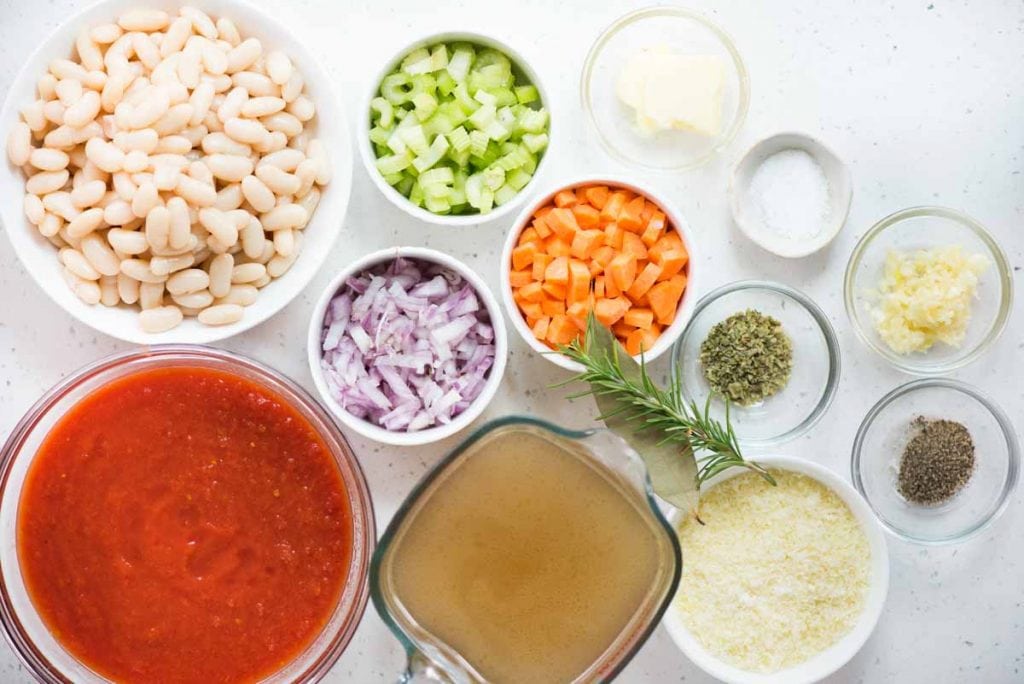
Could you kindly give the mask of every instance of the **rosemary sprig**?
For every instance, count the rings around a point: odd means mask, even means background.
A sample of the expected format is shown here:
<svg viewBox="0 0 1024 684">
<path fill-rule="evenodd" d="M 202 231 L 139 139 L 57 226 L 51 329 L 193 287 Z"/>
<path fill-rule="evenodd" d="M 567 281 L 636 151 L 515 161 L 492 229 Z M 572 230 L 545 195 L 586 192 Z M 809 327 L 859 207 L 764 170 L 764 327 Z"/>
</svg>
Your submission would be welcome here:
<svg viewBox="0 0 1024 684">
<path fill-rule="evenodd" d="M 741 467 L 756 472 L 773 485 L 776 481 L 762 465 L 744 458 L 729 417 L 729 406 L 727 401 L 724 425 L 710 416 L 710 397 L 702 410 L 695 402 L 688 402 L 683 398 L 681 374 L 677 367 L 667 389 L 662 389 L 651 379 L 642 354 L 639 365 L 626 354 L 615 340 L 590 314 L 585 343 L 578 340 L 560 348 L 561 352 L 584 367 L 584 371 L 563 384 L 586 381 L 590 389 L 574 394 L 571 399 L 591 395 L 613 399 L 614 403 L 598 401 L 614 407 L 598 416 L 603 421 L 617 419 L 629 423 L 638 431 L 652 431 L 660 436 L 659 445 L 678 443 L 686 447 L 696 461 L 695 488 L 728 468 Z"/>
</svg>

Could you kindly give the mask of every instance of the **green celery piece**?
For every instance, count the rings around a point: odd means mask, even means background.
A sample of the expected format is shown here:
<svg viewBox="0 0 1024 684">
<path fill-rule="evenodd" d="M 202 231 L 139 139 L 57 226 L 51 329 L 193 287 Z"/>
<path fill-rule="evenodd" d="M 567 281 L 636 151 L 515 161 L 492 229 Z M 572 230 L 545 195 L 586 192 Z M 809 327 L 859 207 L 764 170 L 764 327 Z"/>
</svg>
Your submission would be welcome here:
<svg viewBox="0 0 1024 684">
<path fill-rule="evenodd" d="M 450 212 L 451 207 L 446 198 L 437 198 L 427 195 L 425 198 L 424 205 L 427 210 L 435 214 L 446 214 Z"/>
<path fill-rule="evenodd" d="M 431 74 L 420 74 L 412 77 L 412 89 L 409 94 L 409 102 L 419 93 L 428 93 L 433 96 L 435 94 L 437 85 L 435 80 Z"/>
<path fill-rule="evenodd" d="M 468 149 L 458 152 L 451 148 L 450 148 L 446 156 L 457 166 L 461 168 L 464 168 L 468 166 L 470 161 L 470 150 Z"/>
<path fill-rule="evenodd" d="M 468 121 L 475 128 L 481 130 L 486 129 L 490 124 L 496 120 L 496 108 L 492 105 L 483 105 L 469 116 Z"/>
<path fill-rule="evenodd" d="M 514 189 L 514 190 L 519 191 L 529 183 L 533 176 L 520 167 L 510 172 L 506 177 L 506 184 Z"/>
<path fill-rule="evenodd" d="M 386 142 L 387 147 L 391 149 L 393 153 L 403 155 L 407 153 L 408 149 L 408 146 L 402 138 L 401 134 L 402 128 L 397 128 L 391 135 Z"/>
<path fill-rule="evenodd" d="M 465 83 L 459 83 L 453 91 L 455 101 L 460 107 L 465 114 L 470 114 L 476 111 L 481 105 L 471 96 L 468 88 Z"/>
<path fill-rule="evenodd" d="M 506 128 L 510 130 L 514 128 L 517 122 L 516 116 L 510 106 L 502 106 L 497 110 L 496 115 L 498 121 Z"/>
<path fill-rule="evenodd" d="M 383 157 L 376 160 L 375 165 L 382 175 L 387 176 L 398 173 L 406 169 L 412 161 L 407 154 L 396 154 L 389 156 Z"/>
<path fill-rule="evenodd" d="M 510 87 L 514 81 L 510 71 L 498 65 L 490 65 L 480 68 L 475 67 L 470 73 L 467 82 L 471 91 L 484 90 L 491 91 L 499 88 Z"/>
<path fill-rule="evenodd" d="M 399 191 L 404 196 L 408 197 L 416 180 L 411 176 L 403 174 L 401 181 L 395 185 L 395 189 Z"/>
<path fill-rule="evenodd" d="M 471 139 L 469 134 L 464 127 L 458 126 L 449 132 L 447 136 L 452 148 L 457 152 L 462 152 L 470 149 L 471 143 Z"/>
<path fill-rule="evenodd" d="M 403 142 L 417 155 L 422 155 L 428 152 L 430 145 L 427 140 L 423 125 L 415 125 L 397 129 L 398 133 Z"/>
<path fill-rule="evenodd" d="M 392 130 L 383 128 L 378 125 L 370 129 L 369 136 L 370 140 L 376 145 L 386 145 L 388 140 L 392 133 Z"/>
<path fill-rule="evenodd" d="M 447 46 L 442 43 L 435 46 L 430 53 L 431 71 L 440 71 L 445 69 L 449 62 L 449 58 Z"/>
<path fill-rule="evenodd" d="M 411 189 L 408 197 L 411 202 L 417 206 L 422 206 L 424 201 L 424 195 L 422 187 L 418 183 L 414 183 Z"/>
<path fill-rule="evenodd" d="M 461 82 L 465 81 L 475 58 L 475 52 L 472 46 L 453 46 L 453 52 L 449 59 L 446 69 L 451 78 L 457 82 Z"/>
<path fill-rule="evenodd" d="M 381 94 L 387 101 L 393 105 L 401 105 L 409 101 L 412 97 L 413 83 L 412 79 L 408 74 L 402 73 L 394 73 L 385 77 L 381 84 L 380 90 Z"/>
<path fill-rule="evenodd" d="M 531 156 L 530 160 L 525 164 L 523 165 L 522 170 L 532 175 L 536 173 L 537 166 L 538 160 L 536 156 Z"/>
<path fill-rule="evenodd" d="M 414 96 L 412 100 L 415 107 L 415 112 L 418 119 L 423 122 L 430 118 L 438 108 L 438 101 L 434 96 L 426 92 L 422 92 Z"/>
<path fill-rule="evenodd" d="M 415 169 L 421 173 L 435 166 L 444 156 L 449 146 L 447 139 L 442 135 L 437 135 L 428 150 L 420 154 L 413 160 L 412 164 Z"/>
<path fill-rule="evenodd" d="M 457 83 L 446 70 L 441 72 L 436 77 L 438 91 L 445 97 L 450 97 Z"/>
<path fill-rule="evenodd" d="M 473 94 L 473 98 L 482 105 L 497 106 L 497 98 L 490 93 L 484 90 L 478 90 Z"/>
<path fill-rule="evenodd" d="M 548 143 L 548 137 L 546 133 L 536 134 L 525 133 L 522 137 L 522 142 L 530 152 L 535 154 L 538 153 L 546 147 Z"/>
<path fill-rule="evenodd" d="M 499 142 L 507 140 L 511 135 L 511 131 L 496 120 L 494 120 L 484 127 L 484 131 L 488 136 L 491 139 Z"/>
<path fill-rule="evenodd" d="M 478 169 L 482 170 L 492 165 L 500 156 L 500 148 L 497 142 L 490 141 L 487 146 L 485 153 L 481 156 L 475 155 L 471 155 L 471 161 Z"/>
<path fill-rule="evenodd" d="M 530 159 L 530 152 L 525 147 L 517 146 L 514 150 L 500 157 L 495 163 L 507 172 L 520 168 Z"/>
<path fill-rule="evenodd" d="M 483 182 L 483 175 L 478 173 L 468 176 L 465 183 L 465 192 L 468 202 L 471 206 L 479 208 L 482 202 L 482 194 L 484 189 Z"/>
<path fill-rule="evenodd" d="M 466 183 L 468 176 L 463 170 L 457 170 L 454 174 L 454 179 L 451 188 L 451 192 L 449 197 L 449 201 L 453 208 L 467 204 L 466 193 Z"/>
<path fill-rule="evenodd" d="M 394 110 L 394 116 L 397 121 L 400 122 L 406 118 L 409 112 L 409 111 L 401 107 Z"/>
<path fill-rule="evenodd" d="M 471 142 L 470 150 L 471 154 L 480 157 L 486 155 L 489 139 L 483 131 L 474 130 L 469 132 L 470 144 Z"/>
<path fill-rule="evenodd" d="M 524 132 L 536 134 L 545 133 L 548 123 L 548 113 L 544 108 L 539 110 L 528 110 L 522 113 L 518 118 L 518 128 Z"/>
<path fill-rule="evenodd" d="M 502 87 L 490 91 L 495 100 L 498 107 L 505 107 L 517 104 L 518 101 L 512 89 L 506 87 Z"/>
<path fill-rule="evenodd" d="M 424 184 L 420 182 L 425 198 L 430 199 L 443 199 L 447 200 L 450 196 L 451 192 L 450 186 L 443 184 Z"/>
<path fill-rule="evenodd" d="M 391 103 L 385 98 L 378 96 L 373 99 L 370 104 L 372 112 L 376 112 L 377 125 L 388 129 L 394 121 L 394 109 Z"/>
<path fill-rule="evenodd" d="M 488 213 L 492 210 L 494 201 L 494 195 L 493 191 L 485 187 L 481 195 L 481 205 L 478 209 L 482 215 Z"/>
<path fill-rule="evenodd" d="M 517 193 L 516 189 L 507 184 L 503 184 L 494 194 L 494 201 L 495 205 L 500 206 L 513 199 Z"/>
<path fill-rule="evenodd" d="M 404 174 L 398 171 L 397 173 L 385 175 L 382 175 L 383 179 L 391 186 L 395 186 L 405 178 Z"/>
<path fill-rule="evenodd" d="M 516 98 L 519 103 L 525 105 L 535 101 L 539 100 L 539 93 L 536 86 L 530 84 L 514 87 L 514 93 Z"/>
<path fill-rule="evenodd" d="M 454 172 L 450 167 L 442 166 L 422 172 L 419 178 L 419 182 L 425 188 L 435 185 L 444 185 L 453 184 L 455 177 Z"/>
<path fill-rule="evenodd" d="M 420 47 L 407 54 L 400 64 L 400 71 L 412 76 L 421 73 L 427 73 L 424 71 L 409 71 L 415 65 L 419 65 L 426 60 L 429 66 L 430 51 L 425 47 Z"/>
<path fill-rule="evenodd" d="M 477 55 L 477 59 L 474 65 L 474 70 L 477 70 L 489 67 L 497 67 L 511 74 L 512 65 L 510 59 L 503 53 L 493 48 L 483 48 Z"/>
<path fill-rule="evenodd" d="M 506 174 L 504 169 L 496 165 L 491 165 L 484 170 L 481 174 L 485 188 L 495 191 L 504 184 Z"/>
<path fill-rule="evenodd" d="M 393 151 L 385 145 L 375 144 L 373 146 L 375 158 L 377 158 L 390 155 Z"/>
</svg>

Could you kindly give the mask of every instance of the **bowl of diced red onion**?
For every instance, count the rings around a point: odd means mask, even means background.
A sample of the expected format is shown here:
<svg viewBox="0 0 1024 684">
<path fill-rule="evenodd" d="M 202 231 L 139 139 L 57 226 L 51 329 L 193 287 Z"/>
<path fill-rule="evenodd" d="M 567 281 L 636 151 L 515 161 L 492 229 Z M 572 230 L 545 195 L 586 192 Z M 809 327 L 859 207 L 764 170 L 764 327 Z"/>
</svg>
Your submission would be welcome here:
<svg viewBox="0 0 1024 684">
<path fill-rule="evenodd" d="M 389 444 L 405 446 L 423 445 L 449 437 L 469 425 L 491 401 L 501 381 L 507 358 L 506 331 L 497 300 L 480 278 L 468 266 L 441 252 L 425 248 L 397 247 L 374 252 L 353 262 L 332 280 L 315 306 L 308 334 L 308 351 L 311 374 L 322 400 L 342 423 L 367 438 Z"/>
</svg>

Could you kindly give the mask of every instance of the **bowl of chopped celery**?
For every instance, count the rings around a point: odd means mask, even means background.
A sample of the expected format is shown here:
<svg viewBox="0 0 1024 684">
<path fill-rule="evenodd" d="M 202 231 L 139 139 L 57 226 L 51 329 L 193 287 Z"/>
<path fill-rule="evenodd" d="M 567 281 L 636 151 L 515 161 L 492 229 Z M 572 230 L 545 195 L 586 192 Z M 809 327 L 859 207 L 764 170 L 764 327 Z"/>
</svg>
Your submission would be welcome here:
<svg viewBox="0 0 1024 684">
<path fill-rule="evenodd" d="M 384 195 L 409 215 L 430 223 L 453 226 L 472 225 L 497 219 L 509 212 L 533 185 L 549 144 L 550 124 L 546 93 L 536 73 L 519 54 L 497 39 L 476 33 L 450 32 L 427 37 L 404 48 L 382 69 L 360 110 L 358 144 L 369 175 Z"/>
<path fill-rule="evenodd" d="M 871 349 L 900 370 L 917 375 L 943 375 L 978 359 L 1002 333 L 1012 307 L 1012 277 L 1007 258 L 997 242 L 977 221 L 957 211 L 940 207 L 916 207 L 898 211 L 875 224 L 862 238 L 851 255 L 845 275 L 844 295 L 847 314 L 858 337 Z"/>
</svg>

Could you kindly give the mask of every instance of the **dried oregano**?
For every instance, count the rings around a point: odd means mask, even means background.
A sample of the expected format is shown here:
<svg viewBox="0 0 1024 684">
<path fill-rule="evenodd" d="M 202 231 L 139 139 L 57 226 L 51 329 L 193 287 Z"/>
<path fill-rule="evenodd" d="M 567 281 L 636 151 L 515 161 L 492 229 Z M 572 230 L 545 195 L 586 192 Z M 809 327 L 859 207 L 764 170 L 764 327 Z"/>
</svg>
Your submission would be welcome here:
<svg viewBox="0 0 1024 684">
<path fill-rule="evenodd" d="M 706 378 L 713 391 L 738 404 L 748 406 L 773 395 L 786 385 L 792 369 L 792 344 L 778 320 L 754 310 L 748 310 L 735 314 L 714 326 L 701 346 L 699 358 Z"/>
</svg>

